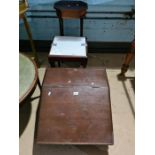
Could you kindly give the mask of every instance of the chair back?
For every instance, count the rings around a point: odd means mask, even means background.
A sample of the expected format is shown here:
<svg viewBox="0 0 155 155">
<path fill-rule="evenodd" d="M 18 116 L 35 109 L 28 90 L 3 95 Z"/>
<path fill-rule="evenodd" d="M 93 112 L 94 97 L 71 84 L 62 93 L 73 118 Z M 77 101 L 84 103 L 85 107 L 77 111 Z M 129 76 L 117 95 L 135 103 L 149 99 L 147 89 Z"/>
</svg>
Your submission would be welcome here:
<svg viewBox="0 0 155 155">
<path fill-rule="evenodd" d="M 54 4 L 54 8 L 56 9 L 56 13 L 59 19 L 60 31 L 60 35 L 64 36 L 64 28 L 63 19 L 80 19 L 80 36 L 83 36 L 83 18 L 85 17 L 88 7 L 87 3 L 86 3 L 82 1 L 76 1 L 62 0 L 64 1 L 59 1 Z"/>
<path fill-rule="evenodd" d="M 74 18 L 83 18 L 86 14 L 87 9 L 88 7 L 87 3 L 80 1 L 69 1 L 63 0 L 65 1 L 59 1 L 54 4 L 54 9 L 55 7 L 58 17 L 61 18 L 67 19 Z"/>
</svg>

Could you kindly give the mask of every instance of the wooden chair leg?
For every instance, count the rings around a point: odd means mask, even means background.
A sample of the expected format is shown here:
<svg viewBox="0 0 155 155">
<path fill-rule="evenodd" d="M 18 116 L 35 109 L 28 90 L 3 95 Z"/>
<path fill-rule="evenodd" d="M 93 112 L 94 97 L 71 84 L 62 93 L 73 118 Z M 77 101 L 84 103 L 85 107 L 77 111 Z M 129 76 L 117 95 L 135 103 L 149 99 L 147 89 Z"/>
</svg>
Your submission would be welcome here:
<svg viewBox="0 0 155 155">
<path fill-rule="evenodd" d="M 40 91 L 41 91 L 42 86 L 41 85 L 39 78 L 37 79 L 37 83 L 39 87 Z"/>
<path fill-rule="evenodd" d="M 121 77 L 125 77 L 125 73 L 126 73 L 129 67 L 129 65 L 135 54 L 135 40 L 133 40 L 131 44 L 131 48 L 129 52 L 126 54 L 125 59 L 121 68 L 121 73 L 117 76 Z"/>
<path fill-rule="evenodd" d="M 26 30 L 29 38 L 32 50 L 34 57 L 36 63 L 39 68 L 39 62 L 36 50 L 34 44 L 32 37 L 32 35 L 29 24 L 25 15 L 24 14 L 23 19 L 25 27 Z"/>
<path fill-rule="evenodd" d="M 129 65 L 134 56 L 134 52 L 131 52 L 127 53 L 127 54 L 125 58 L 124 62 L 121 68 L 121 74 L 120 72 L 119 76 L 125 76 L 125 74 L 127 71 L 129 67 Z"/>
</svg>

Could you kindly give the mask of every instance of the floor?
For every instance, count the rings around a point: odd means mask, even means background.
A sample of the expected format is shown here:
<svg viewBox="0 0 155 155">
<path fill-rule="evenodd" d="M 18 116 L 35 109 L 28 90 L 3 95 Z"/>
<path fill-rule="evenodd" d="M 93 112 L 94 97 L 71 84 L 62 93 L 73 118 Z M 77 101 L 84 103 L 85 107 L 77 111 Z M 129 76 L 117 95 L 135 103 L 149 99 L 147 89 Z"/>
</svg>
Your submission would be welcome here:
<svg viewBox="0 0 155 155">
<path fill-rule="evenodd" d="M 135 150 L 134 145 L 135 147 L 135 125 L 134 104 L 135 88 L 134 81 L 135 83 L 134 66 L 134 59 L 132 62 L 128 71 L 126 75 L 126 80 L 120 80 L 116 77 L 120 72 L 121 65 L 124 58 L 125 54 L 97 54 L 93 53 L 89 54 L 88 63 L 88 67 L 99 67 L 106 66 L 107 70 L 108 78 L 110 86 L 111 99 L 112 111 L 113 122 L 114 134 L 114 145 L 108 147 L 102 146 L 76 146 L 54 145 L 36 145 L 34 140 L 35 128 L 36 112 L 39 100 L 38 95 L 39 97 L 40 93 L 38 86 L 29 102 L 19 109 L 19 132 L 20 136 L 19 141 L 19 154 L 22 155 L 134 155 Z M 47 57 L 48 53 L 38 53 L 39 58 L 41 65 L 39 69 L 39 76 L 41 82 L 44 76 L 45 69 L 48 65 Z M 73 64 L 64 64 L 67 66 Z"/>
</svg>

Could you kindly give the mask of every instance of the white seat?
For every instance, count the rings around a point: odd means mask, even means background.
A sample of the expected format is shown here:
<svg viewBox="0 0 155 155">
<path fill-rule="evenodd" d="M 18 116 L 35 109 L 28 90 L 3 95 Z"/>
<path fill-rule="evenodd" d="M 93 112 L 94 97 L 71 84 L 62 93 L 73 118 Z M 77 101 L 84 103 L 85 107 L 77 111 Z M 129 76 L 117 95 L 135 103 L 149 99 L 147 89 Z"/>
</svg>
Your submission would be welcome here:
<svg viewBox="0 0 155 155">
<path fill-rule="evenodd" d="M 83 57 L 87 57 L 87 45 L 86 38 L 84 37 L 78 37 L 62 36 L 55 36 L 52 44 L 51 47 L 50 51 L 49 56 L 72 56 Z"/>
</svg>

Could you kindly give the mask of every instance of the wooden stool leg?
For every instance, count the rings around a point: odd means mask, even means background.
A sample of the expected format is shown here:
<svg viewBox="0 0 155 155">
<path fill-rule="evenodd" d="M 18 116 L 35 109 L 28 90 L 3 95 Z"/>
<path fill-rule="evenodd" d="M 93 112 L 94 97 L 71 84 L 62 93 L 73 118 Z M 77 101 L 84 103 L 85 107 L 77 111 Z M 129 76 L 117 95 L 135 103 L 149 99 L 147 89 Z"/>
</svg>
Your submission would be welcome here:
<svg viewBox="0 0 155 155">
<path fill-rule="evenodd" d="M 83 60 L 81 60 L 81 66 L 84 68 L 86 68 L 87 64 L 87 59 Z"/>
<path fill-rule="evenodd" d="M 58 67 L 61 67 L 61 63 L 62 62 L 58 61 Z"/>
<path fill-rule="evenodd" d="M 32 50 L 36 64 L 37 64 L 38 67 L 39 65 L 38 56 L 37 55 L 34 44 L 32 37 L 32 36 L 29 24 L 28 23 L 26 16 L 24 14 L 23 18 L 24 24 L 29 38 Z"/>
<path fill-rule="evenodd" d="M 53 62 L 49 61 L 50 67 L 55 67 L 55 62 L 51 61 Z"/>
<path fill-rule="evenodd" d="M 64 27 L 63 20 L 62 18 L 59 18 L 59 22 L 60 30 L 60 35 L 63 36 L 64 36 L 64 30 L 63 25 Z"/>
<path fill-rule="evenodd" d="M 80 18 L 80 35 L 82 38 L 83 34 L 83 18 Z"/>
</svg>

